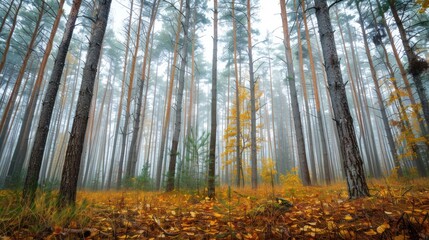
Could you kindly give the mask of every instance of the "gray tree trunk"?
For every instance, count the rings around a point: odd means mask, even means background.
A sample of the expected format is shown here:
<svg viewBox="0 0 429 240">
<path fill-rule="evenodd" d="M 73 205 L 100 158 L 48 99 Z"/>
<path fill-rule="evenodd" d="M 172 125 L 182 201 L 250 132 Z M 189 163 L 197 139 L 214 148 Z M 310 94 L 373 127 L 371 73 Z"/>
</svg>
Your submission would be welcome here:
<svg viewBox="0 0 429 240">
<path fill-rule="evenodd" d="M 188 38 L 188 32 L 191 12 L 190 9 L 190 0 L 186 0 L 185 5 L 185 21 L 183 24 L 183 33 L 184 31 L 183 40 L 184 38 L 183 45 L 181 55 L 181 63 L 179 75 L 179 83 L 178 90 L 176 98 L 176 112 L 174 130 L 173 134 L 172 145 L 170 153 L 170 159 L 168 171 L 167 175 L 166 192 L 174 190 L 176 163 L 178 152 L 177 152 L 180 134 L 182 122 L 182 116 L 183 94 L 184 90 L 185 70 L 187 62 L 188 48 L 189 39 Z"/>
<path fill-rule="evenodd" d="M 98 3 L 98 9 L 92 29 L 86 61 L 83 71 L 82 81 L 74 120 L 69 142 L 66 153 L 66 157 L 64 165 L 59 194 L 59 206 L 74 204 L 76 198 L 77 186 L 79 172 L 83 146 L 90 108 L 91 101 L 93 96 L 94 84 L 98 68 L 98 64 L 103 40 L 106 29 L 112 0 L 100 0 Z"/>
<path fill-rule="evenodd" d="M 24 201 L 31 203 L 34 201 L 35 193 L 37 186 L 47 138 L 49 132 L 49 128 L 57 94 L 59 87 L 66 57 L 73 33 L 77 17 L 81 4 L 81 0 L 74 0 L 70 12 L 66 25 L 66 26 L 57 54 L 52 72 L 43 102 L 43 104 L 37 130 L 35 137 L 35 143 L 32 149 L 29 165 L 23 191 L 23 195 Z"/>
<path fill-rule="evenodd" d="M 211 95 L 212 93 L 211 100 L 211 127 L 209 160 L 208 173 L 208 197 L 213 198 L 215 197 L 215 171 L 216 155 L 217 117 L 217 61 L 218 29 L 218 4 L 217 0 L 214 0 L 214 12 L 213 29 L 214 33 L 213 38 L 213 45 L 212 68 L 212 89 Z"/>
<path fill-rule="evenodd" d="M 306 154 L 305 144 L 298 102 L 298 100 L 295 82 L 295 74 L 293 66 L 292 51 L 290 45 L 290 39 L 288 25 L 287 17 L 285 0 L 280 0 L 281 13 L 283 29 L 283 41 L 285 48 L 285 52 L 287 67 L 287 79 L 289 86 L 293 116 L 294 125 L 296 136 L 297 145 L 298 151 L 298 160 L 300 164 L 300 170 L 302 181 L 304 185 L 311 185 L 311 181 L 308 166 Z"/>
<path fill-rule="evenodd" d="M 344 167 L 348 188 L 349 199 L 354 199 L 362 197 L 369 196 L 369 192 L 363 168 L 363 162 L 359 150 L 353 125 L 353 120 L 350 113 L 344 84 L 342 78 L 339 60 L 336 49 L 334 36 L 329 14 L 329 9 L 325 0 L 314 0 L 321 44 L 323 53 L 325 68 L 328 79 L 328 85 L 336 124 L 339 137 L 339 147 L 344 156 Z"/>
</svg>

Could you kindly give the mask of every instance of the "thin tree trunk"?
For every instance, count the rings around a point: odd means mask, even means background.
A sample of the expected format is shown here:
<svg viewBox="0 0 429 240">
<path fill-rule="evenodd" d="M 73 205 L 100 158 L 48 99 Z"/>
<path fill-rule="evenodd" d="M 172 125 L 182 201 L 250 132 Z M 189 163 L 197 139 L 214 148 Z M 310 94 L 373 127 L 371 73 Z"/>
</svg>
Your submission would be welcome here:
<svg viewBox="0 0 429 240">
<path fill-rule="evenodd" d="M 33 203 L 34 199 L 42 161 L 46 143 L 47 136 L 49 132 L 49 127 L 57 93 L 60 84 L 63 68 L 75 25 L 76 20 L 81 4 L 81 0 L 74 0 L 72 5 L 64 34 L 59 47 L 46 94 L 43 103 L 44 103 L 41 111 L 41 115 L 38 126 L 35 138 L 35 143 L 33 146 L 23 192 L 24 201 L 28 203 Z"/>
<path fill-rule="evenodd" d="M 353 125 L 353 120 L 350 113 L 344 84 L 342 78 L 341 71 L 336 49 L 334 37 L 329 15 L 329 11 L 326 0 L 315 0 L 316 15 L 319 28 L 320 39 L 322 47 L 326 73 L 328 77 L 328 83 L 335 120 L 339 137 L 340 150 L 345 157 L 344 168 L 347 181 L 349 198 L 354 199 L 362 197 L 369 196 L 369 191 L 363 169 L 363 162 L 359 150 Z"/>
<path fill-rule="evenodd" d="M 310 116 L 310 110 L 308 102 L 308 97 L 304 67 L 303 56 L 303 52 L 301 32 L 301 25 L 299 22 L 297 26 L 298 39 L 299 67 L 301 82 L 302 91 L 304 96 L 304 106 L 306 114 L 305 118 L 306 120 L 308 136 L 308 148 L 309 160 L 311 172 L 311 180 L 312 184 L 317 183 L 317 176 L 315 159 L 314 155 L 314 151 L 313 136 L 311 123 Z M 294 5 L 297 3 L 294 1 Z M 308 57 L 312 57 L 311 55 Z"/>
<path fill-rule="evenodd" d="M 35 23 L 34 29 L 32 33 L 30 41 L 27 47 L 26 53 L 25 55 L 12 91 L 7 104 L 3 111 L 3 115 L 0 124 L 0 156 L 2 156 L 6 139 L 5 136 L 8 126 L 9 126 L 12 114 L 21 84 L 27 69 L 28 61 L 29 61 L 36 43 L 36 40 L 39 34 L 40 30 L 39 28 L 42 20 L 42 18 L 45 12 L 45 3 L 43 0 L 39 8 L 38 17 Z M 3 54 L 5 55 L 8 53 L 4 52 Z"/>
<path fill-rule="evenodd" d="M 10 45 L 15 28 L 17 23 L 17 19 L 19 11 L 22 5 L 23 0 L 20 0 L 16 9 L 15 12 L 13 19 L 11 28 L 7 39 L 5 43 L 5 49 L 3 50 L 3 54 L 2 58 L 0 62 L 0 73 L 2 73 L 6 60 L 10 46 Z M 1 130 L 1 126 L 0 128 Z"/>
<path fill-rule="evenodd" d="M 293 67 L 292 54 L 290 44 L 290 39 L 288 25 L 285 0 L 280 0 L 281 13 L 283 30 L 283 41 L 285 48 L 285 52 L 287 67 L 287 80 L 289 84 L 289 88 L 291 97 L 291 102 L 293 114 L 294 125 L 296 137 L 298 152 L 298 156 L 300 165 L 300 169 L 302 181 L 304 185 L 311 185 L 311 181 L 308 166 L 306 154 L 305 144 L 299 108 L 296 88 L 295 81 L 295 75 Z"/>
<path fill-rule="evenodd" d="M 139 133 L 140 121 L 140 116 L 144 119 L 144 115 L 141 116 L 141 112 L 143 96 L 143 90 L 146 79 L 146 70 L 148 62 L 149 56 L 149 48 L 150 44 L 151 32 L 153 28 L 156 17 L 157 12 L 160 1 L 156 0 L 153 3 L 152 7 L 150 20 L 147 33 L 146 32 L 145 48 L 144 52 L 142 69 L 141 78 L 137 95 L 137 103 L 135 111 L 134 121 L 134 125 L 130 147 L 130 154 L 127 167 L 126 177 L 134 177 L 136 173 L 136 167 L 137 163 L 138 151 L 140 148 L 139 144 L 137 144 L 137 138 Z M 141 121 L 143 124 L 144 120 Z"/>
<path fill-rule="evenodd" d="M 257 162 L 257 150 L 256 129 L 256 106 L 255 87 L 256 81 L 254 75 L 253 58 L 253 54 L 252 52 L 253 48 L 252 44 L 251 11 L 251 7 L 250 0 L 247 0 L 247 25 L 248 47 L 249 68 L 250 84 L 250 95 L 251 127 L 250 131 L 251 139 L 251 177 L 252 189 L 256 189 L 258 185 Z"/>
<path fill-rule="evenodd" d="M 243 175 L 242 171 L 241 146 L 241 130 L 240 117 L 241 113 L 239 95 L 239 71 L 237 61 L 237 21 L 235 17 L 235 0 L 232 0 L 232 10 L 233 32 L 233 47 L 234 57 L 233 55 L 234 61 L 235 83 L 235 90 L 236 112 L 236 168 L 236 186 L 239 187 L 241 186 L 241 176 Z M 244 184 L 244 177 L 243 180 L 243 186 Z"/>
<path fill-rule="evenodd" d="M 103 40 L 107 25 L 110 8 L 112 0 L 105 0 L 103 1 L 99 1 L 98 10 L 95 21 L 93 24 L 86 61 L 83 72 L 81 87 L 71 134 L 66 154 L 59 194 L 59 205 L 62 206 L 73 204 L 75 203 L 79 171 L 85 134 L 88 121 L 88 118 L 94 85 L 98 67 L 97 67 L 99 60 Z"/>
<path fill-rule="evenodd" d="M 215 177 L 216 155 L 217 117 L 217 56 L 218 34 L 218 4 L 217 0 L 214 0 L 214 10 L 213 30 L 213 45 L 212 68 L 212 78 L 211 114 L 211 127 L 209 160 L 208 175 L 208 197 L 213 198 L 215 197 Z"/>
<path fill-rule="evenodd" d="M 372 78 L 374 85 L 381 114 L 381 117 L 383 122 L 384 128 L 388 142 L 389 147 L 393 160 L 394 164 L 397 169 L 399 176 L 402 176 L 402 170 L 397 156 L 397 152 L 392 132 L 389 124 L 385 106 L 383 100 L 383 99 L 378 81 L 377 74 L 374 65 L 369 47 L 369 44 L 364 23 L 359 4 L 358 0 L 354 0 L 358 11 L 360 24 L 364 42 L 365 50 L 367 56 Z"/>
<path fill-rule="evenodd" d="M 61 0 L 59 3 L 59 7 L 50 35 L 38 72 L 37 78 L 32 91 L 28 105 L 24 114 L 23 121 L 24 121 L 19 134 L 17 146 L 12 157 L 12 162 L 9 168 L 8 176 L 13 180 L 13 179 L 17 180 L 20 176 L 22 171 L 26 153 L 28 149 L 28 137 L 30 133 L 37 101 L 39 96 L 45 71 L 46 65 L 52 49 L 53 45 L 54 38 L 56 34 L 62 15 L 63 11 L 63 7 L 65 0 Z"/>
<path fill-rule="evenodd" d="M 138 24 L 137 29 L 136 40 L 136 44 L 132 58 L 131 68 L 130 73 L 130 81 L 129 79 L 127 98 L 125 118 L 124 126 L 122 130 L 122 142 L 121 146 L 122 149 L 120 157 L 119 164 L 117 179 L 117 189 L 121 188 L 122 184 L 123 167 L 126 155 L 126 146 L 128 131 L 128 127 L 130 119 L 131 104 L 132 92 L 134 83 L 135 69 L 137 61 L 137 57 L 140 41 L 140 36 L 142 20 L 142 11 L 143 6 L 141 4 L 139 11 Z M 131 18 L 132 10 L 130 14 L 130 20 Z"/>
<path fill-rule="evenodd" d="M 428 98 L 426 92 L 426 86 L 423 81 L 424 81 L 424 76 L 428 74 L 429 67 L 429 63 L 424 59 L 423 59 L 416 54 L 411 47 L 409 40 L 407 37 L 405 29 L 396 9 L 396 4 L 394 0 L 388 0 L 391 12 L 394 18 L 396 24 L 398 28 L 403 46 L 408 60 L 409 66 L 408 72 L 412 75 L 420 101 L 422 106 L 423 114 L 427 124 L 429 125 L 429 105 Z"/>
<path fill-rule="evenodd" d="M 0 35 L 6 22 L 10 12 L 14 4 L 14 0 L 12 0 L 9 5 L 9 6 L 4 15 L 2 21 L 0 25 Z"/>
<path fill-rule="evenodd" d="M 163 122 L 159 155 L 157 163 L 157 168 L 155 186 L 158 191 L 161 187 L 161 182 L 164 156 L 166 139 L 167 137 L 167 132 L 170 121 L 172 96 L 173 90 L 177 59 L 178 51 L 178 47 L 180 39 L 180 34 L 182 25 L 181 22 L 182 12 L 183 0 L 180 0 L 180 11 L 178 15 L 177 27 L 175 39 L 174 51 L 173 56 L 173 60 L 171 66 L 170 78 L 166 106 L 165 116 Z"/>
<path fill-rule="evenodd" d="M 188 48 L 188 32 L 191 12 L 190 9 L 190 0 L 185 0 L 185 21 L 183 24 L 183 37 L 184 41 L 182 47 L 181 58 L 182 56 L 180 69 L 178 82 L 179 82 L 178 90 L 176 98 L 176 107 L 175 126 L 173 134 L 172 145 L 170 153 L 170 158 L 169 167 L 167 175 L 167 180 L 166 191 L 168 192 L 174 190 L 174 185 L 176 166 L 177 152 L 180 134 L 182 122 L 182 112 L 183 96 L 185 76 L 185 70 L 187 62 Z"/>
</svg>

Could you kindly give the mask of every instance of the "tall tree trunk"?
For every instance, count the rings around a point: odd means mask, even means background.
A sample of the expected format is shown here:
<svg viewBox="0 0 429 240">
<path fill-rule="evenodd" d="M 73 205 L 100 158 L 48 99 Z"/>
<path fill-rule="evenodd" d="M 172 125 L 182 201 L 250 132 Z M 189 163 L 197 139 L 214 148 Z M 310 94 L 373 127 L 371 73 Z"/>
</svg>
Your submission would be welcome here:
<svg viewBox="0 0 429 240">
<path fill-rule="evenodd" d="M 35 23 L 34 29 L 32 33 L 30 41 L 27 47 L 26 53 L 25 55 L 16 80 L 13 89 L 3 113 L 3 115 L 0 124 L 0 156 L 2 156 L 6 139 L 5 135 L 9 126 L 15 104 L 21 84 L 27 69 L 28 62 L 34 50 L 37 38 L 40 32 L 39 28 L 42 20 L 42 18 L 45 12 L 45 3 L 43 0 L 41 4 L 42 5 L 38 6 L 39 10 L 37 19 Z M 6 55 L 6 52 L 3 54 Z"/>
<path fill-rule="evenodd" d="M 157 164 L 157 169 L 156 173 L 155 186 L 158 191 L 161 187 L 161 182 L 164 156 L 166 139 L 167 137 L 167 132 L 170 121 L 171 109 L 171 105 L 172 97 L 174 82 L 176 68 L 178 49 L 180 38 L 181 26 L 182 28 L 181 20 L 182 14 L 183 0 L 180 0 L 180 11 L 178 17 L 174 48 L 173 59 L 171 66 L 170 78 L 166 106 L 165 116 L 163 122 L 161 137 L 161 141 L 158 159 Z"/>
<path fill-rule="evenodd" d="M 369 191 L 363 169 L 363 162 L 359 150 L 353 125 L 353 120 L 350 113 L 344 84 L 342 78 L 340 66 L 336 49 L 332 27 L 329 14 L 329 9 L 325 0 L 315 0 L 316 15 L 319 28 L 320 39 L 322 47 L 325 66 L 328 81 L 329 91 L 333 108 L 335 120 L 339 137 L 339 143 L 341 152 L 345 156 L 344 161 L 344 167 L 348 188 L 349 199 L 354 199 L 362 197 L 369 196 Z"/>
<path fill-rule="evenodd" d="M 241 130 L 240 117 L 241 113 L 239 95 L 239 70 L 237 62 L 237 21 L 235 17 L 235 0 L 232 0 L 232 10 L 233 32 L 233 50 L 235 80 L 235 91 L 236 113 L 236 175 L 236 186 L 239 187 L 241 186 L 241 177 L 243 174 L 241 150 Z M 244 186 L 244 177 L 242 180 Z"/>
<path fill-rule="evenodd" d="M 252 44 L 251 11 L 251 7 L 250 0 L 247 0 L 247 22 L 248 50 L 249 66 L 250 86 L 250 90 L 251 126 L 250 132 L 251 138 L 251 177 L 252 189 L 256 189 L 258 184 L 257 182 L 258 178 L 257 169 L 257 151 L 256 128 L 256 106 L 255 87 L 256 81 L 254 75 L 253 58 L 253 54 L 252 52 L 253 48 Z"/>
<path fill-rule="evenodd" d="M 126 145 L 128 132 L 128 128 L 130 119 L 131 103 L 132 93 L 134 82 L 135 73 L 135 69 L 137 61 L 137 57 L 140 41 L 140 36 L 142 20 L 143 5 L 141 5 L 139 9 L 139 13 L 137 30 L 136 39 L 136 43 L 132 59 L 130 74 L 130 81 L 129 79 L 127 98 L 125 118 L 124 126 L 122 130 L 122 142 L 121 147 L 122 149 L 120 157 L 118 170 L 117 181 L 117 189 L 121 188 L 122 184 L 123 168 L 124 163 L 126 154 Z"/>
<path fill-rule="evenodd" d="M 429 74 L 428 72 L 429 68 L 429 63 L 424 59 L 418 56 L 412 49 L 404 27 L 402 21 L 399 16 L 398 12 L 396 8 L 396 4 L 394 0 L 388 0 L 389 5 L 396 24 L 398 28 L 403 46 L 407 57 L 409 66 L 408 71 L 412 75 L 416 88 L 421 103 L 424 116 L 427 124 L 429 125 L 429 105 L 428 98 L 426 92 L 426 86 L 423 82 L 424 80 L 424 76 Z"/>
<path fill-rule="evenodd" d="M 42 84 L 46 66 L 49 57 L 53 46 L 53 42 L 62 16 L 63 11 L 63 7 L 65 0 L 61 0 L 59 3 L 58 10 L 55 20 L 53 24 L 46 48 L 38 71 L 37 78 L 32 91 L 29 102 L 25 111 L 23 119 L 23 124 L 19 134 L 17 146 L 14 151 L 11 164 L 9 168 L 8 175 L 12 180 L 16 180 L 20 178 L 23 167 L 24 162 L 29 143 L 29 139 L 28 138 L 30 134 L 32 122 L 33 122 L 34 113 Z"/>
<path fill-rule="evenodd" d="M 126 77 L 128 62 L 129 47 L 131 35 L 131 28 L 133 9 L 134 4 L 134 0 L 131 0 L 130 12 L 127 27 L 127 33 L 126 31 L 127 36 L 125 48 L 124 67 L 123 65 L 122 82 L 121 93 L 118 108 L 116 124 L 116 127 L 113 144 L 113 148 L 111 157 L 109 170 L 107 178 L 107 189 L 111 189 L 113 175 L 113 171 L 116 155 L 116 150 L 118 149 L 118 145 L 117 143 L 119 136 L 120 125 L 122 116 L 123 100 L 125 92 Z M 124 151 L 126 150 L 122 148 L 119 148 L 119 152 Z"/>
<path fill-rule="evenodd" d="M 14 0 L 12 0 L 10 3 L 8 8 L 4 14 L 2 21 L 0 25 L 0 35 L 6 22 L 10 12 L 15 3 Z"/>
<path fill-rule="evenodd" d="M 299 67 L 301 82 L 302 91 L 304 96 L 304 106 L 306 114 L 305 118 L 307 126 L 308 138 L 309 160 L 311 172 L 311 181 L 313 184 L 317 183 L 317 176 L 315 159 L 314 154 L 313 134 L 312 129 L 310 117 L 310 112 L 306 82 L 305 72 L 304 69 L 303 50 L 301 32 L 301 25 L 299 22 L 297 26 L 298 32 L 297 30 L 298 43 Z M 294 8 L 296 8 L 296 1 L 294 1 Z"/>
<path fill-rule="evenodd" d="M 135 111 L 133 132 L 130 147 L 130 154 L 127 167 L 126 177 L 134 177 L 136 173 L 136 167 L 137 163 L 138 151 L 140 148 L 139 144 L 137 144 L 137 138 L 139 134 L 140 117 L 144 118 L 144 115 L 141 116 L 141 112 L 143 96 L 143 89 L 145 84 L 146 78 L 146 70 L 148 62 L 149 56 L 149 48 L 150 44 L 151 32 L 153 28 L 156 17 L 157 11 L 160 1 L 156 0 L 153 3 L 152 7 L 150 20 L 148 28 L 146 35 L 145 46 L 142 69 L 141 78 L 139 85 L 139 89 L 137 95 L 137 103 Z M 144 123 L 143 119 L 141 122 Z"/>
<path fill-rule="evenodd" d="M 218 29 L 218 4 L 217 0 L 214 0 L 213 19 L 213 45 L 212 68 L 212 80 L 211 112 L 210 149 L 209 155 L 208 178 L 208 197 L 213 198 L 215 197 L 215 179 L 216 153 L 217 119 L 217 61 Z"/>
<path fill-rule="evenodd" d="M 16 8 L 13 19 L 11 28 L 9 32 L 8 37 L 5 43 L 5 48 L 3 51 L 2 58 L 0 62 L 0 73 L 2 73 L 6 60 L 8 52 L 12 38 L 17 22 L 18 14 L 20 9 L 22 5 L 23 0 L 20 0 L 17 7 Z"/>
<path fill-rule="evenodd" d="M 296 88 L 295 81 L 295 75 L 293 67 L 292 53 L 290 45 L 290 40 L 286 9 L 286 5 L 285 0 L 280 0 L 281 13 L 283 30 L 283 41 L 285 48 L 285 52 L 287 67 L 287 80 L 289 84 L 289 88 L 290 92 L 292 109 L 293 113 L 293 118 L 297 144 L 298 152 L 298 156 L 300 165 L 300 169 L 302 181 L 304 185 L 311 185 L 311 181 L 308 166 L 306 154 L 305 144 L 299 108 Z"/>
<path fill-rule="evenodd" d="M 180 69 L 178 82 L 179 82 L 178 90 L 176 98 L 176 109 L 175 122 L 173 134 L 172 145 L 170 153 L 170 158 L 169 167 L 167 175 L 167 180 L 166 191 L 168 192 L 174 190 L 175 175 L 176 167 L 176 163 L 178 152 L 177 152 L 180 134 L 182 122 L 182 114 L 183 96 L 185 76 L 185 70 L 187 62 L 188 48 L 188 42 L 189 44 L 188 36 L 188 32 L 191 12 L 190 9 L 190 0 L 185 0 L 185 21 L 183 24 L 183 39 L 184 39 L 182 48 L 181 57 L 182 57 Z"/>
<path fill-rule="evenodd" d="M 62 206 L 73 204 L 75 203 L 79 171 L 83 146 L 88 119 L 94 84 L 98 68 L 98 64 L 103 40 L 106 29 L 111 4 L 112 0 L 100 0 L 95 20 L 93 24 L 86 61 L 83 72 L 81 87 L 71 134 L 66 154 L 59 194 L 59 205 Z"/>
<path fill-rule="evenodd" d="M 369 47 L 369 44 L 367 36 L 361 11 L 359 4 L 359 1 L 355 0 L 355 3 L 358 11 L 359 17 L 359 21 L 361 28 L 362 33 L 364 42 L 365 50 L 369 65 L 372 79 L 374 84 L 378 102 L 385 131 L 388 142 L 389 147 L 393 160 L 395 168 L 397 168 L 398 173 L 401 177 L 402 173 L 402 170 L 397 156 L 397 152 L 392 132 L 389 124 L 385 106 L 378 81 L 377 73 L 375 69 L 371 54 Z"/>
<path fill-rule="evenodd" d="M 33 146 L 23 192 L 24 201 L 31 203 L 34 201 L 35 193 L 39 176 L 41 165 L 46 144 L 46 140 L 49 132 L 49 128 L 56 97 L 59 87 L 66 57 L 72 36 L 80 6 L 81 6 L 81 0 L 74 0 L 70 12 L 66 25 L 66 27 L 57 54 L 45 97 L 44 96 L 43 105 L 35 138 L 35 143 Z"/>
</svg>

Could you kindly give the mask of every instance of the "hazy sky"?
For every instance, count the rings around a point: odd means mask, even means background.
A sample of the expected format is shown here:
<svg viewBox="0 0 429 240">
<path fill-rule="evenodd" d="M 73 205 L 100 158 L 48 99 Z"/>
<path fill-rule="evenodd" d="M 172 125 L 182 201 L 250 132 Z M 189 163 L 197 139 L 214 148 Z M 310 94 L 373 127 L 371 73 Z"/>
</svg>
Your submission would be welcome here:
<svg viewBox="0 0 429 240">
<path fill-rule="evenodd" d="M 259 8 L 255 10 L 258 18 L 261 21 L 252 23 L 253 27 L 258 29 L 260 33 L 259 39 L 263 39 L 267 32 L 273 32 L 275 29 L 275 34 L 273 37 L 273 41 L 279 41 L 275 36 L 279 36 L 281 24 L 279 1 L 273 0 L 264 0 L 266 1 L 259 0 Z M 118 0 L 113 0 L 111 8 L 111 13 L 110 17 L 117 37 L 123 38 L 124 34 L 124 21 L 128 16 L 128 12 L 126 8 L 121 4 L 128 4 L 128 1 Z M 204 33 L 200 36 L 205 49 L 212 49 L 212 23 L 209 24 L 211 25 L 207 25 Z M 204 51 L 206 59 L 211 59 L 211 51 Z M 209 9 L 212 9 L 213 5 L 213 1 L 209 0 L 208 5 Z M 210 20 L 212 20 L 212 11 L 207 13 Z"/>
</svg>

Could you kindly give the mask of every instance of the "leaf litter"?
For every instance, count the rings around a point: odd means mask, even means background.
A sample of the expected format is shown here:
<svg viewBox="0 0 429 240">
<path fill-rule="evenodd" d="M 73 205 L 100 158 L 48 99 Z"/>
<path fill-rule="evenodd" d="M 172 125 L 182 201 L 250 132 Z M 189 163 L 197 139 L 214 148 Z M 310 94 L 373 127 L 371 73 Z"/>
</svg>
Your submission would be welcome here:
<svg viewBox="0 0 429 240">
<path fill-rule="evenodd" d="M 31 217 L 31 211 L 23 213 L 15 210 L 15 218 L 11 211 L 12 207 L 4 208 L 0 216 L 0 239 L 183 239 L 391 239 L 395 240 L 410 239 L 429 239 L 429 189 L 428 180 L 416 180 L 409 184 L 399 183 L 388 183 L 373 180 L 370 185 L 372 197 L 348 201 L 344 185 L 301 187 L 277 187 L 273 190 L 268 187 L 262 187 L 258 190 L 217 188 L 217 199 L 210 199 L 200 195 L 181 192 L 166 193 L 133 191 L 111 192 L 79 192 L 78 205 L 88 201 L 88 205 L 77 212 L 69 212 L 60 218 L 49 218 L 50 211 Z M 3 205 L 8 194 L 3 190 L 1 201 Z M 46 219 L 41 222 L 37 217 Z"/>
</svg>

